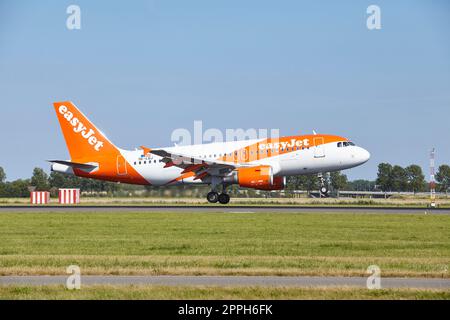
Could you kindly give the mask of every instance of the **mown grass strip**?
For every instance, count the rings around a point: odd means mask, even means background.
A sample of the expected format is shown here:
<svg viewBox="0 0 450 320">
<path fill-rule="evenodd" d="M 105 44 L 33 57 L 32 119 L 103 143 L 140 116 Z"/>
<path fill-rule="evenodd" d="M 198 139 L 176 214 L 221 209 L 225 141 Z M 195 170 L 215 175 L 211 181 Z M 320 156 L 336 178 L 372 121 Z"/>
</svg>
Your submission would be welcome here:
<svg viewBox="0 0 450 320">
<path fill-rule="evenodd" d="M 378 263 L 384 276 L 400 276 L 449 277 L 448 267 L 450 263 L 450 222 L 448 216 L 438 215 L 378 214 L 374 215 L 337 213 L 331 214 L 313 213 L 309 214 L 277 213 L 234 214 L 228 213 L 147 213 L 143 212 L 99 213 L 92 212 L 74 213 L 17 213 L 0 213 L 0 274 L 61 274 L 69 264 L 79 264 L 85 274 L 257 274 L 296 275 L 364 275 L 367 266 Z"/>
</svg>

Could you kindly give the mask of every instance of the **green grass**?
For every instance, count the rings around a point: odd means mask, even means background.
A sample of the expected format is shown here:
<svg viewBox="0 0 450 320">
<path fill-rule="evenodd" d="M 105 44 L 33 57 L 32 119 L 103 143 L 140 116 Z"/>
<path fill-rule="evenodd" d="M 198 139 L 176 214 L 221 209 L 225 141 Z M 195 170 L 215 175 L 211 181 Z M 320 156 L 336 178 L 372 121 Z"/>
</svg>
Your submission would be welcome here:
<svg viewBox="0 0 450 320">
<path fill-rule="evenodd" d="M 330 288 L 258 287 L 211 287 L 207 286 L 193 287 L 151 286 L 82 286 L 80 290 L 69 290 L 61 286 L 54 285 L 52 286 L 38 286 L 34 287 L 21 286 L 17 287 L 9 286 L 0 287 L 0 299 L 97 299 L 129 299 L 133 300 L 142 299 L 171 299 L 176 300 L 191 299 L 195 300 L 212 299 L 409 299 L 441 299 L 450 300 L 450 290 L 393 289 L 374 290 L 350 288 Z"/>
<path fill-rule="evenodd" d="M 449 277 L 450 253 L 450 217 L 446 215 L 340 214 L 313 213 L 309 214 L 279 213 L 143 213 L 123 212 L 109 213 L 81 212 L 65 213 L 0 213 L 0 275 L 65 274 L 66 267 L 71 264 L 80 265 L 82 274 L 189 274 L 306 275 L 329 275 L 364 276 L 368 265 L 379 264 L 383 276 L 404 276 Z"/>
</svg>

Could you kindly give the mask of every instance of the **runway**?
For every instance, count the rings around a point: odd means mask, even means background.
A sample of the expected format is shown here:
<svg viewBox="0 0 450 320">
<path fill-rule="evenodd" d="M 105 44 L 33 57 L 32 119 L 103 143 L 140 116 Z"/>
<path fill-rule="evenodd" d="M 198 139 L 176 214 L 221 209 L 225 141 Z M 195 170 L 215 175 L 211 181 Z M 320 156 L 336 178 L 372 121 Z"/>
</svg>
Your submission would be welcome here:
<svg viewBox="0 0 450 320">
<path fill-rule="evenodd" d="M 315 212 L 322 213 L 355 213 L 378 214 L 441 214 L 450 215 L 450 208 L 441 208 L 431 209 L 423 207 L 367 207 L 345 206 L 249 206 L 193 205 L 147 205 L 143 206 L 135 205 L 119 205 L 115 206 L 111 205 L 103 206 L 82 205 L 72 206 L 34 206 L 28 205 L 24 206 L 20 205 L 10 206 L 0 206 L 0 213 L 9 212 L 107 212 L 183 212 L 190 213 L 194 212 L 229 213 L 257 213 L 261 212 L 282 213 L 311 213 Z"/>
<path fill-rule="evenodd" d="M 166 286 L 256 286 L 283 287 L 352 287 L 367 288 L 367 278 L 363 277 L 336 277 L 276 276 L 105 276 L 87 275 L 81 277 L 81 285 L 143 285 Z M 450 279 L 434 278 L 385 278 L 381 277 L 381 288 L 408 288 L 431 289 L 450 289 Z M 65 285 L 67 280 L 67 276 L 2 276 L 0 279 L 0 285 L 30 286 L 41 285 Z"/>
</svg>

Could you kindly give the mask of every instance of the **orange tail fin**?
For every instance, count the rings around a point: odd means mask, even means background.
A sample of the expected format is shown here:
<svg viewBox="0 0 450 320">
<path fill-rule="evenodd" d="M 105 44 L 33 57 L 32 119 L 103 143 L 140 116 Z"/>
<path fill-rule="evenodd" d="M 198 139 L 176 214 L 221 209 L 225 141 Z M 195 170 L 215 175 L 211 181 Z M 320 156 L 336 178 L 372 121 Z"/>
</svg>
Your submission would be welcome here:
<svg viewBox="0 0 450 320">
<path fill-rule="evenodd" d="M 55 102 L 54 107 L 70 154 L 72 161 L 77 160 L 90 161 L 112 154 L 117 154 L 118 150 L 104 135 L 101 131 L 97 129 L 93 123 L 89 121 L 77 107 L 71 101 L 65 101 L 63 102 Z"/>
</svg>

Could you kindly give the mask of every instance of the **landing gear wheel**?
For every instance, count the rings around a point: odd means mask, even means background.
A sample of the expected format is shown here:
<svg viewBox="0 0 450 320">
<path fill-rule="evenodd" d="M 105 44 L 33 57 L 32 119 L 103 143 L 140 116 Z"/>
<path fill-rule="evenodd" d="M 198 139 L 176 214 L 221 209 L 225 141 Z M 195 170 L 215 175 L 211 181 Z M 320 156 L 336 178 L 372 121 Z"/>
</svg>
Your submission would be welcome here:
<svg viewBox="0 0 450 320">
<path fill-rule="evenodd" d="M 320 196 L 328 197 L 328 191 L 329 191 L 327 186 L 326 181 L 323 175 L 325 174 L 319 172 L 318 177 L 320 180 L 320 187 L 319 192 Z"/>
<path fill-rule="evenodd" d="M 206 199 L 207 197 L 208 202 L 212 203 L 216 203 L 219 199 L 219 194 L 216 192 L 212 191 L 208 193 Z"/>
<path fill-rule="evenodd" d="M 218 201 L 222 204 L 228 204 L 230 200 L 230 196 L 227 194 L 223 193 L 218 196 Z"/>
<path fill-rule="evenodd" d="M 320 188 L 320 192 L 321 196 L 326 197 L 328 197 L 328 188 L 325 186 L 323 186 Z"/>
</svg>

